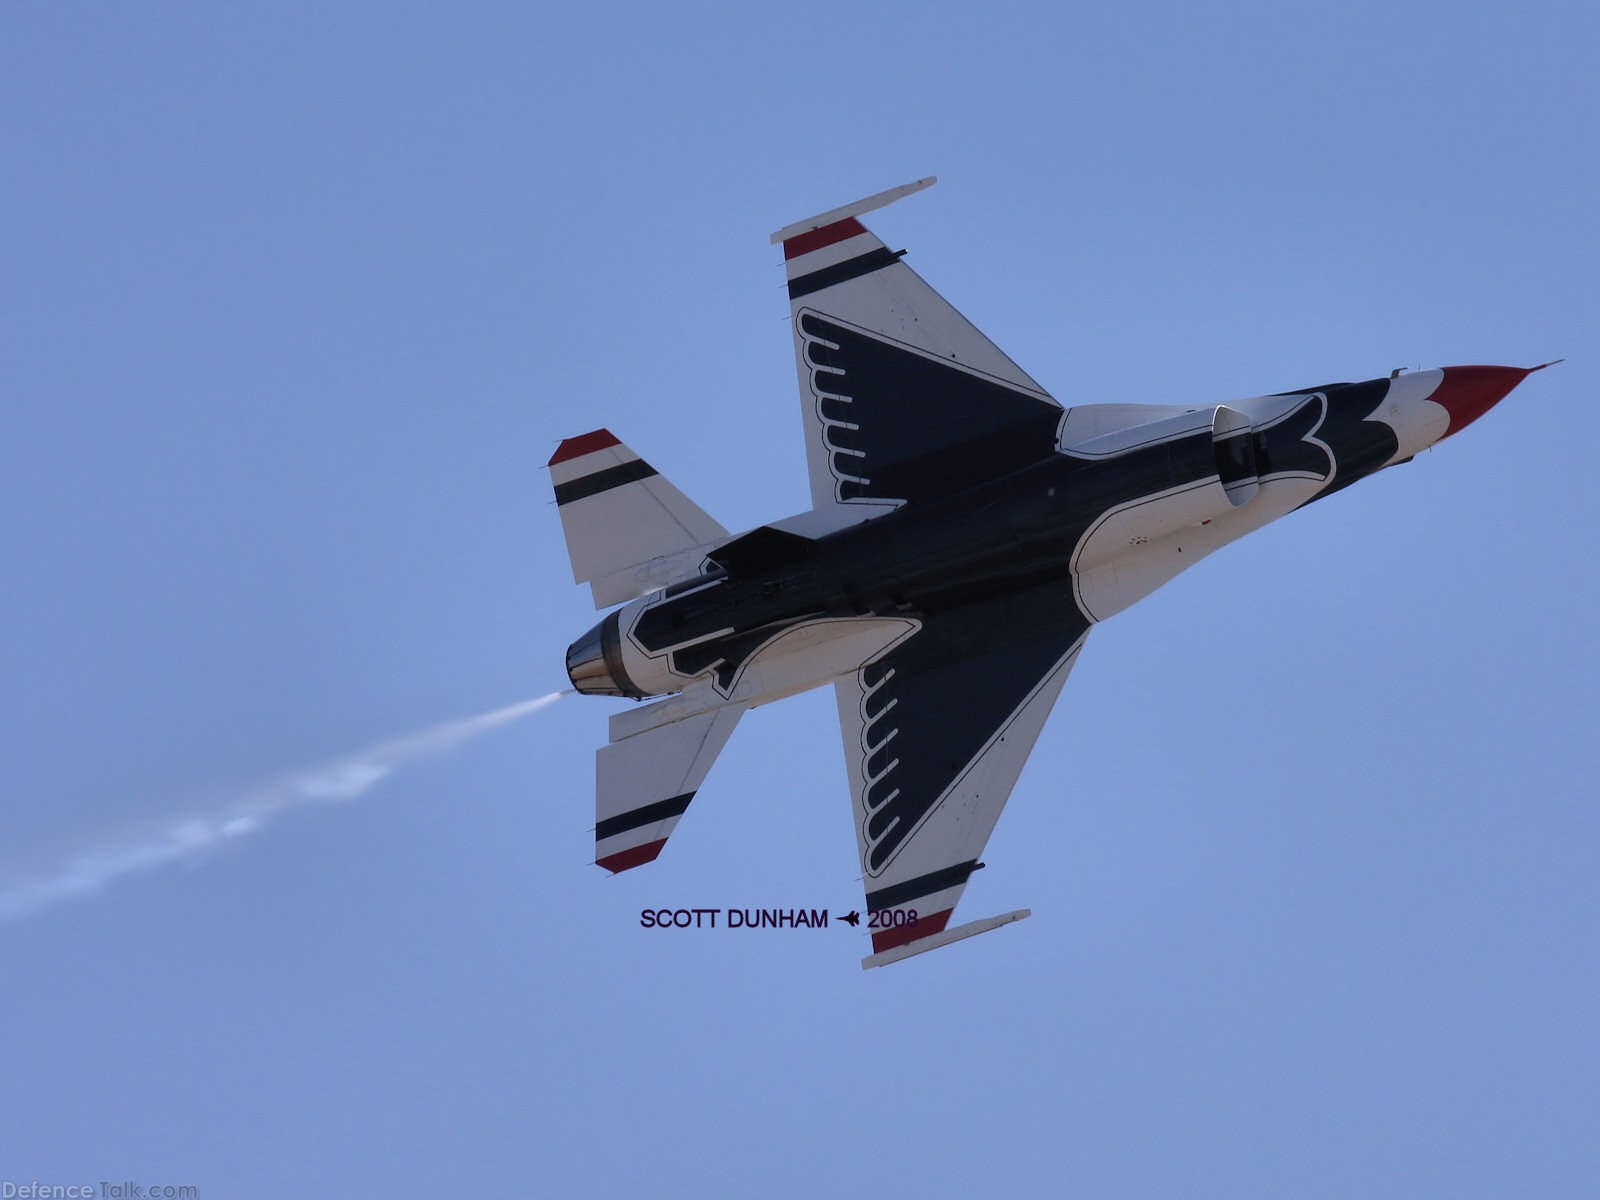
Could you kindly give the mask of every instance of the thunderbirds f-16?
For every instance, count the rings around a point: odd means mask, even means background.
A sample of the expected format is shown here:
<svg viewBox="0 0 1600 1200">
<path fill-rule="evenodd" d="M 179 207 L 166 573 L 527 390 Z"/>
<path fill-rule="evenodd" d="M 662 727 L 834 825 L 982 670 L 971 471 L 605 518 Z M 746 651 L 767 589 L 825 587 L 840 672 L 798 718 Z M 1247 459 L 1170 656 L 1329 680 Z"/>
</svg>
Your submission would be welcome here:
<svg viewBox="0 0 1600 1200">
<path fill-rule="evenodd" d="M 1455 366 L 1204 405 L 1059 404 L 861 223 L 860 217 L 935 182 L 929 177 L 795 224 L 771 236 L 783 247 L 813 509 L 735 537 L 606 429 L 563 440 L 548 464 L 576 581 L 590 583 L 596 608 L 619 606 L 567 650 L 567 671 L 578 692 L 658 701 L 611 717 L 609 744 L 597 751 L 596 863 L 617 873 L 656 859 L 746 709 L 831 682 L 836 693 L 874 953 L 862 965 L 879 966 L 1027 917 L 1028 909 L 952 927 L 948 922 L 1090 629 L 1238 537 L 1430 447 L 1479 418 L 1537 367 Z"/>
</svg>

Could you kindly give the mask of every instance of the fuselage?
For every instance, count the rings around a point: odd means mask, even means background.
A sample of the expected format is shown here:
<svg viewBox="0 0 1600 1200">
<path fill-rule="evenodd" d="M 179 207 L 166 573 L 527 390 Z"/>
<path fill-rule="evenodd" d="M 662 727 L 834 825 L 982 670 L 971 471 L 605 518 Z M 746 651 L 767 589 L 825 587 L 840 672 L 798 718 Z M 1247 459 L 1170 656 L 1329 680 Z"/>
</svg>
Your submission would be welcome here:
<svg viewBox="0 0 1600 1200">
<path fill-rule="evenodd" d="M 1482 413 L 1527 374 L 1519 368 L 1466 367 L 1419 372 L 1357 383 L 1342 383 L 1194 409 L 1090 406 L 1066 411 L 1055 452 L 1029 465 L 939 499 L 924 500 L 812 539 L 784 534 L 783 522 L 735 540 L 720 561 L 715 550 L 700 574 L 632 602 L 608 616 L 568 651 L 569 672 L 579 690 L 646 698 L 707 684 L 716 698 L 757 703 L 818 685 L 915 630 L 920 618 L 1009 594 L 1059 595 L 1059 623 L 1087 628 L 1129 606 L 1214 550 L 1302 506 L 1420 452 Z M 1028 637 L 1034 630 L 1022 628 L 987 632 L 989 640 Z"/>
</svg>

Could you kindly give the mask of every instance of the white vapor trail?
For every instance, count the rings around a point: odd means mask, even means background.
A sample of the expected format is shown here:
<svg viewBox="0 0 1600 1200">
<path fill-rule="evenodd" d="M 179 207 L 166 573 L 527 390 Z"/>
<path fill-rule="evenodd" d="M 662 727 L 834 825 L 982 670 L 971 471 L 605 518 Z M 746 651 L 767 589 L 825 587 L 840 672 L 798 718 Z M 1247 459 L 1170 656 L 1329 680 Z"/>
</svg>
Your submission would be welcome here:
<svg viewBox="0 0 1600 1200">
<path fill-rule="evenodd" d="M 284 810 L 303 805 L 356 800 L 402 765 L 445 753 L 485 733 L 540 711 L 568 693 L 557 692 L 468 718 L 451 721 L 377 745 L 356 754 L 229 799 L 213 813 L 176 819 L 148 834 L 78 853 L 48 872 L 8 883 L 0 882 L 0 920 L 15 920 L 57 902 L 94 893 L 121 877 L 192 858 L 261 829 Z"/>
</svg>

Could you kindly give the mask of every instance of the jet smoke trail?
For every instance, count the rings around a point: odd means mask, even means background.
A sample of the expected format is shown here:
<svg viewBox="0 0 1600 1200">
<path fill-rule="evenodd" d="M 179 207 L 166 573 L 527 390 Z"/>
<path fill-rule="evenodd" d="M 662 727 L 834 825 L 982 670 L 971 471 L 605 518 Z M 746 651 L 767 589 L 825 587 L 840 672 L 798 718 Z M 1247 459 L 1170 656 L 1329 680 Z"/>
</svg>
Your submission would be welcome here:
<svg viewBox="0 0 1600 1200">
<path fill-rule="evenodd" d="M 151 835 L 79 853 L 49 873 L 0 886 L 0 920 L 16 920 L 53 903 L 97 892 L 122 876 L 193 857 L 261 829 L 284 810 L 305 804 L 350 801 L 360 797 L 402 765 L 445 753 L 478 736 L 539 711 L 569 693 L 557 692 L 468 718 L 446 722 L 411 735 L 378 744 L 362 752 L 308 772 L 297 774 L 226 802 L 218 813 L 174 819 Z"/>
</svg>

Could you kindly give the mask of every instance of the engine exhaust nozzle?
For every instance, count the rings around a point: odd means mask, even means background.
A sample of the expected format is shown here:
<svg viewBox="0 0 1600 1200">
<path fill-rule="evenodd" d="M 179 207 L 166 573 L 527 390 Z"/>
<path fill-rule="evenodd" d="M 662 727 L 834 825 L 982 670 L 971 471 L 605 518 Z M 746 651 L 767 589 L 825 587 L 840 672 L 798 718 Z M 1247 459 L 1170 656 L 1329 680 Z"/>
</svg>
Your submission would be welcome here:
<svg viewBox="0 0 1600 1200">
<path fill-rule="evenodd" d="M 618 612 L 613 612 L 569 646 L 566 657 L 567 672 L 574 688 L 580 693 L 623 696 L 642 700 L 646 694 L 637 687 L 629 677 L 623 665 Z"/>
</svg>

